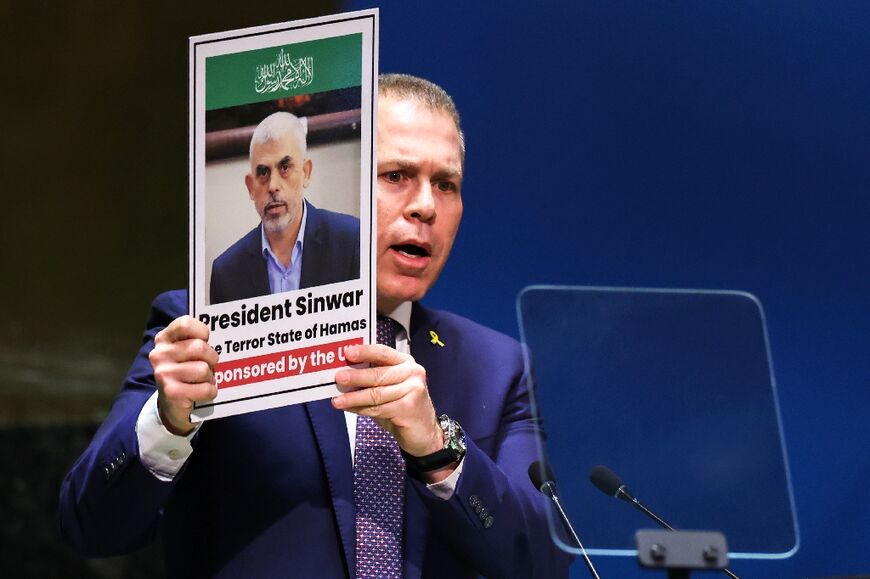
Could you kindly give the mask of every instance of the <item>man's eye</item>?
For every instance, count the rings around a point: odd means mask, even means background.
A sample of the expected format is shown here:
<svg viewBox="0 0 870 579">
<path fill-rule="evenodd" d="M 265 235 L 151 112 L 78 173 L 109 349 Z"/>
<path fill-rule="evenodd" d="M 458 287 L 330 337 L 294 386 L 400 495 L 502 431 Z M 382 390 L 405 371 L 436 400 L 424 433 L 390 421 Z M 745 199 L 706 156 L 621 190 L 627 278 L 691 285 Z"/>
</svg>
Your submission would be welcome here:
<svg viewBox="0 0 870 579">
<path fill-rule="evenodd" d="M 391 183 L 399 183 L 402 178 L 401 172 L 397 171 L 392 171 L 384 174 L 384 178 Z"/>
<path fill-rule="evenodd" d="M 268 169 L 264 167 L 257 167 L 256 172 L 256 176 L 259 177 L 264 177 L 268 175 Z"/>
<path fill-rule="evenodd" d="M 290 166 L 289 162 L 285 161 L 280 163 L 279 168 L 282 173 L 286 173 L 290 170 Z"/>
<path fill-rule="evenodd" d="M 453 182 L 449 181 L 440 181 L 436 183 L 436 185 L 439 191 L 446 192 L 456 191 L 456 186 Z"/>
</svg>

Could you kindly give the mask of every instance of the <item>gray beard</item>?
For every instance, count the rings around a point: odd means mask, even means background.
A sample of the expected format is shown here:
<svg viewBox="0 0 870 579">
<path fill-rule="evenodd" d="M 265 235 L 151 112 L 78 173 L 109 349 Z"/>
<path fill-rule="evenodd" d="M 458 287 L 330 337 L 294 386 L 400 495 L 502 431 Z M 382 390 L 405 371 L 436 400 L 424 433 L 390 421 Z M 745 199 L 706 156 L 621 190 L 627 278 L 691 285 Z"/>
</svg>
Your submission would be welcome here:
<svg viewBox="0 0 870 579">
<path fill-rule="evenodd" d="M 270 233 L 282 233 L 288 228 L 292 221 L 294 216 L 288 212 L 278 218 L 270 219 L 268 218 L 263 220 L 263 226 L 265 230 Z"/>
</svg>

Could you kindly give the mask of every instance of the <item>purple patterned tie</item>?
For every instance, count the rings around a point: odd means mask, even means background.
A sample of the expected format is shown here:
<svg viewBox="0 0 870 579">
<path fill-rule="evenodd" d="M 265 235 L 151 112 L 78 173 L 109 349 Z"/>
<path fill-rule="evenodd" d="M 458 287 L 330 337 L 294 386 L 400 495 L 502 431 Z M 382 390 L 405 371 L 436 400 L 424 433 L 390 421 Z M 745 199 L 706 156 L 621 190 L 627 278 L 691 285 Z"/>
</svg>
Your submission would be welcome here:
<svg viewBox="0 0 870 579">
<path fill-rule="evenodd" d="M 356 509 L 356 577 L 374 579 L 402 577 L 402 536 L 405 480 L 405 466 L 396 440 L 370 417 L 357 416 L 354 474 L 354 497 Z M 401 326 L 393 319 L 379 316 L 377 323 L 377 342 L 395 348 L 395 333 Z"/>
</svg>

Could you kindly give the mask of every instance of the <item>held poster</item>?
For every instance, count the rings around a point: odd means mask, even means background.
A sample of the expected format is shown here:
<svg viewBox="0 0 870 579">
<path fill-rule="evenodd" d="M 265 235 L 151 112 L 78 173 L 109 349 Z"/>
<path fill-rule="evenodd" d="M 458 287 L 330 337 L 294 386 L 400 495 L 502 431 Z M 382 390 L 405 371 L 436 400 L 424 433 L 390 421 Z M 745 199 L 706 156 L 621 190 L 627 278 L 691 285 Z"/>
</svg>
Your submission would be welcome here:
<svg viewBox="0 0 870 579">
<path fill-rule="evenodd" d="M 212 402 L 195 405 L 193 420 L 205 420 L 331 397 L 338 393 L 333 374 L 345 365 L 344 345 L 375 342 L 375 203 L 374 156 L 377 86 L 378 11 L 372 10 L 193 37 L 190 41 L 190 186 L 189 308 L 192 316 L 209 326 L 209 342 L 220 354 L 215 374 L 219 394 Z"/>
</svg>

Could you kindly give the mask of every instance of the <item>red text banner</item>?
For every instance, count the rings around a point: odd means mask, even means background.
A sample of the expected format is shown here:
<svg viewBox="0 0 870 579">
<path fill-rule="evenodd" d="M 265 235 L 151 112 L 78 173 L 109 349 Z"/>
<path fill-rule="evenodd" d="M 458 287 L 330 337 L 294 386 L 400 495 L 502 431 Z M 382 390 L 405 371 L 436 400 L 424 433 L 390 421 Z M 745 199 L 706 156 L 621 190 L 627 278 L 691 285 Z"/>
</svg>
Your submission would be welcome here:
<svg viewBox="0 0 870 579">
<path fill-rule="evenodd" d="M 215 369 L 215 379 L 219 389 L 225 388 L 332 369 L 348 365 L 344 355 L 345 346 L 363 343 L 361 338 L 347 340 L 235 360 L 217 365 Z"/>
</svg>

